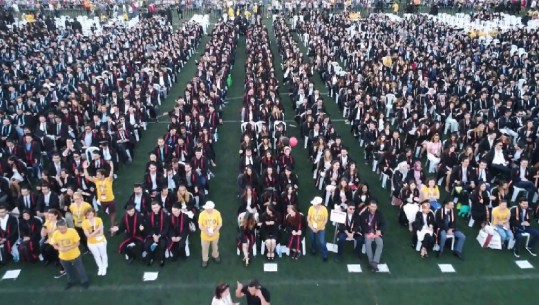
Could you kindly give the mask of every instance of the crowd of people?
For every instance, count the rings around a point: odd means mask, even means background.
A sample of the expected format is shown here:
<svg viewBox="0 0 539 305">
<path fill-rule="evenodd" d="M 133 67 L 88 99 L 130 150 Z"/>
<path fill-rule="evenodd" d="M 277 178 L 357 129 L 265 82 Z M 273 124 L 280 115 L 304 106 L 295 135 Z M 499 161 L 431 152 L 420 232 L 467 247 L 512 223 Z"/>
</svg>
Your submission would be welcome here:
<svg viewBox="0 0 539 305">
<path fill-rule="evenodd" d="M 512 231 L 518 243 L 524 232 L 533 232 L 531 241 L 525 248 L 532 256 L 537 233 L 529 224 L 520 225 L 510 219 L 521 217 L 515 208 L 506 219 L 494 219 L 490 216 L 502 202 L 504 206 L 517 199 L 520 191 L 526 192 L 520 201 L 535 207 L 538 182 L 536 171 L 539 153 L 537 142 L 536 114 L 539 95 L 536 84 L 539 79 L 536 47 L 537 33 L 515 29 L 500 33 L 492 43 L 486 44 L 462 30 L 453 29 L 422 16 L 415 16 L 399 21 L 393 21 L 382 15 L 351 22 L 344 14 L 331 16 L 321 14 L 299 23 L 297 28 L 308 48 L 313 64 L 350 125 L 351 131 L 364 147 L 366 164 L 372 165 L 373 170 L 391 181 L 393 203 L 401 207 L 401 222 L 413 231 L 413 242 L 427 234 L 432 237 L 421 248 L 421 255 L 425 257 L 437 241 L 439 246 L 438 255 L 442 254 L 446 235 L 456 238 L 457 242 L 453 249 L 456 256 L 462 258 L 462 247 L 465 236 L 456 229 L 452 197 L 464 216 L 471 210 L 471 218 L 475 223 L 494 222 L 506 232 Z M 430 205 L 436 212 L 435 222 L 422 220 L 419 205 Z M 445 188 L 449 200 L 441 200 L 439 186 Z M 509 238 L 502 232 L 506 248 L 511 248 Z M 519 247 L 513 247 L 515 256 L 519 256 Z M 424 169 L 421 161 L 424 156 L 427 164 Z"/>
<path fill-rule="evenodd" d="M 2 117 L 2 132 L 0 212 L 4 211 L 0 231 L 2 261 L 44 261 L 48 264 L 61 262 L 64 267 L 58 277 L 68 273 L 68 283 L 73 284 L 72 268 L 65 268 L 64 262 L 78 258 L 71 245 L 80 243 L 82 251 L 91 251 L 98 266 L 98 275 L 105 275 L 107 267 L 105 230 L 101 219 L 95 215 L 99 208 L 109 215 L 111 225 L 116 231 L 116 207 L 113 186 L 115 175 L 125 164 L 132 162 L 136 147 L 148 123 L 162 115 L 159 106 L 176 80 L 177 75 L 201 40 L 202 30 L 197 23 L 186 23 L 176 30 L 160 16 L 142 20 L 131 28 L 107 28 L 101 33 L 84 36 L 76 29 L 69 27 L 60 29 L 52 28 L 42 20 L 0 32 L 5 43 L 2 49 L 2 84 L 0 112 Z M 65 223 L 77 233 L 78 240 L 70 236 L 63 245 L 53 238 L 61 226 L 58 222 Z M 144 186 L 155 198 L 154 177 L 150 173 Z M 118 228 L 130 231 L 129 222 L 123 220 Z M 72 251 L 68 259 L 62 258 L 62 251 Z M 139 222 L 141 232 L 145 224 Z M 143 208 L 151 210 L 150 203 Z M 173 215 L 174 207 L 168 206 Z"/>
<path fill-rule="evenodd" d="M 222 123 L 221 112 L 224 106 L 227 92 L 227 79 L 234 61 L 234 55 L 237 44 L 237 27 L 232 23 L 221 22 L 215 25 L 210 40 L 197 64 L 197 70 L 182 96 L 178 97 L 174 106 L 168 113 L 170 121 L 166 134 L 157 138 L 156 145 L 150 152 L 145 174 L 141 183 L 135 184 L 133 192 L 126 204 L 127 214 L 120 227 L 114 229 L 127 234 L 120 247 L 120 251 L 131 262 L 136 259 L 142 259 L 149 265 L 158 260 L 162 267 L 167 258 L 174 260 L 188 255 L 189 235 L 199 229 L 201 233 L 202 259 L 202 267 L 208 267 L 210 246 L 212 251 L 211 256 L 216 263 L 220 262 L 218 247 L 219 231 L 222 225 L 222 219 L 213 202 L 204 200 L 210 191 L 210 181 L 213 177 L 212 168 L 216 166 L 214 144 L 218 139 L 217 128 Z M 139 230 L 135 224 L 137 217 L 144 228 Z M 201 41 L 198 35 L 195 46 Z"/>
</svg>

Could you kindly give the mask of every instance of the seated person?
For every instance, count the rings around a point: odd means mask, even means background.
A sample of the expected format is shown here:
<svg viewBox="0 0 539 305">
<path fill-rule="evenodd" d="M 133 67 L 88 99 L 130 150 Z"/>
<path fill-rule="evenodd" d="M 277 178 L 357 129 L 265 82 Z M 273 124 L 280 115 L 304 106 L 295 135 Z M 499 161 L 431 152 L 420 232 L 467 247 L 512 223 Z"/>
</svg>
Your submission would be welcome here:
<svg viewBox="0 0 539 305">
<path fill-rule="evenodd" d="M 171 210 L 169 225 L 170 224 L 167 249 L 170 253 L 172 260 L 176 260 L 180 257 L 186 257 L 185 249 L 186 241 L 188 237 L 190 232 L 189 225 L 192 221 L 187 214 L 183 212 L 179 203 L 173 203 Z"/>
<path fill-rule="evenodd" d="M 435 219 L 434 215 L 431 211 L 430 203 L 424 201 L 421 206 L 421 210 L 416 214 L 416 218 L 413 224 L 414 231 L 413 233 L 412 244 L 414 247 L 419 239 L 421 243 L 420 254 L 422 258 L 428 257 L 428 252 L 432 250 L 435 242 L 434 229 L 435 223 Z"/>
<path fill-rule="evenodd" d="M 124 240 L 120 243 L 118 252 L 126 256 L 126 259 L 130 265 L 135 259 L 141 255 L 141 251 L 144 240 L 144 215 L 137 213 L 133 204 L 128 204 L 126 207 L 126 214 L 122 218 L 119 226 L 113 226 L 110 231 L 114 234 L 117 232 L 125 232 L 126 234 Z"/>
<path fill-rule="evenodd" d="M 503 200 L 499 202 L 498 206 L 492 209 L 492 224 L 496 229 L 501 239 L 503 247 L 507 248 L 508 244 L 513 238 L 513 233 L 510 226 L 510 211 L 507 207 L 507 201 Z"/>
<path fill-rule="evenodd" d="M 520 257 L 519 248 L 523 233 L 527 233 L 530 234 L 530 241 L 526 246 L 526 250 L 533 256 L 537 256 L 533 249 L 539 237 L 539 230 L 531 228 L 531 221 L 533 218 L 533 212 L 531 208 L 529 208 L 527 199 L 521 198 L 519 202 L 518 206 L 511 209 L 510 221 L 510 225 L 515 237 L 514 254 L 516 257 Z"/>
<path fill-rule="evenodd" d="M 456 228 L 456 221 L 454 209 L 454 201 L 446 200 L 443 207 L 437 210 L 435 214 L 436 225 L 438 236 L 440 249 L 436 254 L 437 258 L 442 255 L 445 245 L 448 236 L 452 236 L 456 239 L 455 242 L 456 243 L 453 252 L 455 256 L 462 260 L 464 260 L 462 253 L 464 242 L 466 238 L 465 235 Z"/>
<path fill-rule="evenodd" d="M 346 214 L 346 220 L 344 224 L 339 224 L 337 228 L 338 252 L 336 259 L 336 261 L 340 262 L 342 258 L 343 247 L 346 240 L 350 240 L 355 241 L 355 247 L 354 252 L 359 256 L 361 252 L 363 241 L 363 237 L 361 233 L 361 228 L 360 224 L 359 215 L 356 211 L 355 203 L 352 201 L 348 201 L 347 205 Z"/>
</svg>

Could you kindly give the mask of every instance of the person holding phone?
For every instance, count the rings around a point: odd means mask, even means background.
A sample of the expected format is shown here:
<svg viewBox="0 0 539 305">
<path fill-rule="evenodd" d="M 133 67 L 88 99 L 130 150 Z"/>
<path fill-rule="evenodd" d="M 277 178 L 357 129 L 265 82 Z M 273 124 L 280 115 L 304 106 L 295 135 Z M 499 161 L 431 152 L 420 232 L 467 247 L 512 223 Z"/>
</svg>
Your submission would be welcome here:
<svg viewBox="0 0 539 305">
<path fill-rule="evenodd" d="M 247 305 L 270 305 L 270 292 L 264 287 L 256 279 L 252 279 L 246 286 L 239 282 L 237 282 L 236 295 L 237 298 L 241 298 L 245 296 L 247 301 Z"/>
</svg>

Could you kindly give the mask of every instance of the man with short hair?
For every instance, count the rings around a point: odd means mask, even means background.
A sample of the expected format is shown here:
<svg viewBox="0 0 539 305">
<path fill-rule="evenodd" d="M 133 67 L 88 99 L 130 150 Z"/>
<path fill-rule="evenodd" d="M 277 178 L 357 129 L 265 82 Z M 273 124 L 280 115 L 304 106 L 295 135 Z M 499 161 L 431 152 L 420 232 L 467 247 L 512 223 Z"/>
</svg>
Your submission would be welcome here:
<svg viewBox="0 0 539 305">
<path fill-rule="evenodd" d="M 191 221 L 187 214 L 182 211 L 179 203 L 173 203 L 171 210 L 169 225 L 170 224 L 168 245 L 167 249 L 169 250 L 173 260 L 177 260 L 180 256 L 185 257 L 186 255 L 185 251 L 186 241 L 188 237 L 189 233 L 189 224 Z"/>
<path fill-rule="evenodd" d="M 435 213 L 435 217 L 436 225 L 438 231 L 439 247 L 439 251 L 436 252 L 436 256 L 438 257 L 442 255 L 445 245 L 448 236 L 452 236 L 455 240 L 455 246 L 453 252 L 455 256 L 464 261 L 462 254 L 464 242 L 466 237 L 461 231 L 457 230 L 456 225 L 456 221 L 454 209 L 454 202 L 450 200 L 447 200 L 442 208 L 438 209 Z"/>
<path fill-rule="evenodd" d="M 222 226 L 222 220 L 220 212 L 215 209 L 215 205 L 213 201 L 207 201 L 203 208 L 205 210 L 200 213 L 198 221 L 199 228 L 201 232 L 202 260 L 202 268 L 206 268 L 208 264 L 209 256 L 209 249 L 211 244 L 212 250 L 212 257 L 216 263 L 220 263 L 221 261 L 219 254 L 218 247 L 219 238 L 220 234 L 220 230 Z"/>
<path fill-rule="evenodd" d="M 237 298 L 240 298 L 245 296 L 247 301 L 247 305 L 270 305 L 270 292 L 264 287 L 256 280 L 252 280 L 245 286 L 238 281 L 236 291 L 235 293 Z"/>
<path fill-rule="evenodd" d="M 345 223 L 339 224 L 337 228 L 337 238 L 338 252 L 335 261 L 340 262 L 342 258 L 342 254 L 344 246 L 344 242 L 348 240 L 351 241 L 355 241 L 355 247 L 354 252 L 359 257 L 364 240 L 361 233 L 361 229 L 359 215 L 356 211 L 355 203 L 351 201 L 347 203 L 346 218 Z"/>
<path fill-rule="evenodd" d="M 164 212 L 158 202 L 154 201 L 151 205 L 151 213 L 146 218 L 146 226 L 145 230 L 146 236 L 144 247 L 143 258 L 146 253 L 146 259 L 149 267 L 155 259 L 159 260 L 160 266 L 164 266 L 165 250 L 169 228 L 169 217 Z"/>
<path fill-rule="evenodd" d="M 83 163 L 84 173 L 88 180 L 94 183 L 96 187 L 97 195 L 97 200 L 100 201 L 102 207 L 105 212 L 109 214 L 110 224 L 112 227 L 116 225 L 116 217 L 115 197 L 113 189 L 114 171 L 114 166 L 112 161 L 110 161 L 110 171 L 107 177 L 105 169 L 100 168 L 97 172 L 95 177 L 91 177 L 88 172 L 89 163 L 85 162 Z"/>
<path fill-rule="evenodd" d="M 385 221 L 381 213 L 377 208 L 377 203 L 374 199 L 369 202 L 368 210 L 361 214 L 360 221 L 365 243 L 366 251 L 371 269 L 374 272 L 378 271 L 378 267 L 382 253 L 384 244 L 382 238 L 385 228 Z M 375 252 L 373 254 L 373 242 L 376 246 Z"/>
<path fill-rule="evenodd" d="M 0 205 L 0 263 L 5 264 L 7 261 L 7 259 L 10 255 L 16 263 L 19 261 L 19 255 L 18 250 L 16 244 L 19 237 L 19 231 L 18 222 L 16 218 L 8 213 L 8 208 L 4 205 Z"/>
<path fill-rule="evenodd" d="M 75 229 L 68 228 L 65 220 L 61 219 L 57 223 L 57 229 L 53 234 L 51 243 L 58 252 L 60 261 L 66 273 L 68 282 L 65 288 L 66 290 L 71 288 L 74 284 L 76 273 L 77 273 L 83 288 L 87 289 L 89 286 L 89 280 L 81 258 L 81 254 L 79 248 L 80 238 Z"/>
<path fill-rule="evenodd" d="M 118 252 L 125 255 L 128 262 L 130 265 L 140 254 L 144 239 L 144 216 L 138 213 L 137 212 L 133 204 L 128 204 L 126 207 L 126 214 L 122 218 L 119 226 L 114 226 L 110 229 L 113 234 L 119 231 L 127 233 L 124 239 L 120 244 Z"/>
<path fill-rule="evenodd" d="M 515 237 L 514 254 L 516 257 L 520 257 L 519 248 L 523 233 L 528 233 L 530 236 L 530 242 L 526 245 L 526 249 L 532 256 L 536 256 L 536 254 L 533 250 L 534 246 L 539 239 L 539 230 L 531 228 L 531 219 L 533 219 L 533 213 L 532 209 L 528 205 L 528 200 L 524 198 L 521 198 L 517 207 L 512 208 L 510 213 L 510 225 Z"/>
</svg>

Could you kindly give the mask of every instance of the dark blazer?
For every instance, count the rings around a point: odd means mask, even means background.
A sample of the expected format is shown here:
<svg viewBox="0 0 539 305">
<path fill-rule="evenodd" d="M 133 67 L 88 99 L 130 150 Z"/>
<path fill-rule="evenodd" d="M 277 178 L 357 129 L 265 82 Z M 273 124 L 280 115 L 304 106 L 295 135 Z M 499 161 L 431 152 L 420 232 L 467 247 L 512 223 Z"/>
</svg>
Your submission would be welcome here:
<svg viewBox="0 0 539 305">
<path fill-rule="evenodd" d="M 159 235 L 163 238 L 166 238 L 168 236 L 170 221 L 169 216 L 161 209 L 158 214 L 152 212 L 146 216 L 144 232 L 147 238 L 152 238 L 152 235 Z"/>
<path fill-rule="evenodd" d="M 190 231 L 189 228 L 190 218 L 184 213 L 179 213 L 181 214 L 177 217 L 170 213 L 169 220 L 169 224 L 168 237 L 181 237 L 180 243 L 185 242 L 188 235 Z"/>
<path fill-rule="evenodd" d="M 52 191 L 50 191 L 50 195 L 48 207 L 45 202 L 45 197 L 42 193 L 39 197 L 39 199 L 36 210 L 42 213 L 52 208 L 60 210 L 60 201 L 58 195 Z"/>
<path fill-rule="evenodd" d="M 370 211 L 366 210 L 368 211 L 366 211 L 360 215 L 360 223 L 361 231 L 364 235 L 369 233 L 370 232 L 369 225 L 369 215 L 371 215 Z M 385 221 L 380 211 L 376 210 L 375 212 L 373 222 L 374 220 L 374 228 L 375 230 L 379 230 L 381 231 L 383 236 L 385 229 Z"/>
<path fill-rule="evenodd" d="M 30 211 L 32 216 L 36 216 L 36 211 L 39 200 L 38 196 L 36 194 L 30 193 L 29 195 L 30 207 Z M 22 218 L 22 212 L 27 209 L 24 200 L 24 196 L 20 195 L 17 201 L 17 207 L 20 213 L 20 214 Z"/>
<path fill-rule="evenodd" d="M 351 220 L 348 219 L 348 215 L 347 214 L 346 221 L 344 224 L 338 224 L 337 229 L 339 233 L 346 232 L 352 232 L 356 234 L 360 234 L 362 231 L 361 225 L 361 221 L 360 217 L 358 213 L 353 213 Z"/>
<path fill-rule="evenodd" d="M 522 222 L 526 221 L 530 223 L 530 225 L 533 218 L 533 211 L 530 207 L 526 209 L 526 213 L 524 219 L 522 219 L 521 214 L 522 209 L 517 205 L 515 208 L 511 208 L 510 211 L 510 226 L 513 232 L 515 232 L 518 230 L 523 228 L 522 223 Z"/>
<path fill-rule="evenodd" d="M 16 242 L 19 238 L 19 231 L 18 222 L 16 218 L 10 215 L 5 216 L 8 217 L 6 228 L 5 230 L 0 229 L 0 239 L 4 239 L 4 237 L 7 241 L 7 253 L 11 253 L 11 248 Z"/>
<path fill-rule="evenodd" d="M 151 206 L 152 200 L 149 194 L 148 193 L 143 191 L 142 193 L 141 200 L 141 206 L 140 211 L 136 211 L 140 213 L 141 213 L 145 215 L 151 212 Z M 125 207 L 127 207 L 127 205 L 131 204 L 136 207 L 135 202 L 135 194 L 134 191 L 126 202 Z"/>
<path fill-rule="evenodd" d="M 449 211 L 449 222 L 446 226 L 445 220 L 448 215 L 446 215 L 446 211 L 445 207 L 442 207 L 435 212 L 435 216 L 436 226 L 437 230 L 442 230 L 446 231 L 449 229 L 456 229 L 456 222 L 454 209 Z"/>
<path fill-rule="evenodd" d="M 513 184 L 517 183 L 521 181 L 520 174 L 521 176 L 521 170 L 520 166 L 511 170 L 511 184 Z M 525 175 L 526 179 L 533 182 L 534 180 L 534 172 L 533 168 L 529 167 L 528 167 L 524 170 L 526 171 Z"/>
<path fill-rule="evenodd" d="M 413 225 L 415 231 L 419 231 L 425 225 L 422 211 L 418 211 L 414 222 Z M 429 212 L 427 215 L 426 221 L 426 225 L 428 226 L 432 225 L 434 229 L 436 223 L 434 214 Z"/>
</svg>

